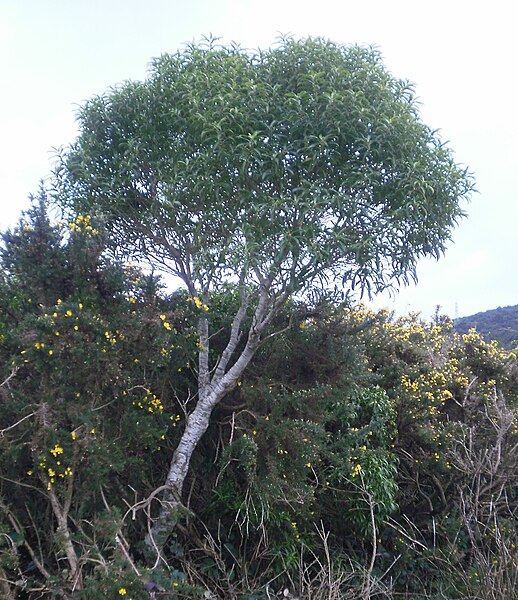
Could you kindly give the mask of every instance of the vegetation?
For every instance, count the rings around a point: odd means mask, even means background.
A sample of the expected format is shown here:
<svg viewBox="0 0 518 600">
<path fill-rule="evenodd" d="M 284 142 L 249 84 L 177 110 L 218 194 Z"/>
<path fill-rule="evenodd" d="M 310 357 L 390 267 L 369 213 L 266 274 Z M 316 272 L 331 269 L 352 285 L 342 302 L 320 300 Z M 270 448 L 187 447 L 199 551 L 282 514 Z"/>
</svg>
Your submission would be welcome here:
<svg viewBox="0 0 518 600">
<path fill-rule="evenodd" d="M 376 52 L 310 40 L 285 44 L 252 58 L 238 49 L 196 48 L 157 60 L 147 82 L 126 84 L 86 104 L 80 116 L 81 131 L 77 142 L 64 152 L 56 176 L 53 203 L 63 208 L 63 222 L 52 221 L 44 189 L 14 229 L 3 234 L 0 257 L 0 594 L 6 598 L 150 599 L 157 598 L 271 599 L 276 596 L 310 599 L 371 598 L 511 598 L 517 585 L 518 434 L 517 355 L 471 330 L 462 335 L 440 314 L 429 324 L 415 315 L 400 318 L 350 302 L 350 287 L 374 291 L 411 278 L 419 255 L 440 255 L 471 186 L 471 178 L 451 160 L 451 154 L 419 119 L 411 90 L 386 72 Z M 178 276 L 185 288 L 169 293 L 155 274 L 156 267 Z"/>
<path fill-rule="evenodd" d="M 475 329 L 488 340 L 497 340 L 504 348 L 511 349 L 518 344 L 518 306 L 507 306 L 479 313 L 469 316 L 455 319 L 455 328 L 461 333 L 466 333 L 471 329 Z"/>
<path fill-rule="evenodd" d="M 276 317 L 275 330 L 285 330 L 261 348 L 236 387 L 216 408 L 209 428 L 193 454 L 177 528 L 154 563 L 143 540 L 170 458 L 183 432 L 197 386 L 197 320 L 202 308 L 184 292 L 165 293 L 154 276 L 106 258 L 102 225 L 86 215 L 56 226 L 49 222 L 42 196 L 14 230 L 5 234 L 2 252 L 0 347 L 2 369 L 0 427 L 0 579 L 3 598 L 148 598 L 155 587 L 161 597 L 268 598 L 281 591 L 303 598 L 512 598 L 517 582 L 518 381 L 516 356 L 473 331 L 459 335 L 446 317 L 425 324 L 416 315 L 395 319 L 390 313 L 336 303 L 290 304 Z M 237 287 L 230 285 L 212 297 L 210 314 L 221 330 L 213 337 L 212 352 L 222 351 L 229 314 L 239 300 Z M 295 312 L 299 317 L 295 326 L 284 328 Z"/>
<path fill-rule="evenodd" d="M 197 388 L 194 403 L 157 498 L 161 508 L 146 539 L 149 549 L 160 550 L 175 528 L 192 456 L 209 425 L 214 408 L 234 389 L 263 342 L 279 331 L 274 325 L 291 300 L 340 284 L 346 290 L 377 291 L 414 277 L 416 261 L 423 256 L 439 256 L 458 218 L 462 215 L 460 204 L 473 187 L 470 176 L 453 161 L 451 152 L 420 119 L 411 87 L 387 73 L 376 51 L 311 39 L 299 42 L 288 40 L 275 49 L 251 55 L 237 48 L 193 47 L 155 60 L 148 80 L 127 83 L 87 102 L 79 114 L 80 135 L 74 144 L 64 151 L 58 173 L 58 200 L 70 215 L 98 215 L 103 221 L 113 250 L 180 278 L 198 312 Z M 226 306 L 225 325 L 212 317 L 215 298 L 227 283 L 236 283 L 235 303 Z M 216 334 L 221 347 L 211 348 Z"/>
</svg>

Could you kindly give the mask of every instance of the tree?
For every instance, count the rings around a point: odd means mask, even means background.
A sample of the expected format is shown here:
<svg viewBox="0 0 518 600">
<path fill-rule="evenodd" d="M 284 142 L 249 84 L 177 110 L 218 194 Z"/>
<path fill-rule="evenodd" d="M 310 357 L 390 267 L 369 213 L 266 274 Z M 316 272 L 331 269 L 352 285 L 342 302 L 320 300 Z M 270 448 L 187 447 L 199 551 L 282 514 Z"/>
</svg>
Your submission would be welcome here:
<svg viewBox="0 0 518 600">
<path fill-rule="evenodd" d="M 338 282 L 347 289 L 355 288 L 370 293 L 414 279 L 416 262 L 421 256 L 440 256 L 457 220 L 463 215 L 458 203 L 469 195 L 473 184 L 468 172 L 455 164 L 450 150 L 442 144 L 435 132 L 421 123 L 411 85 L 388 74 L 376 49 L 337 45 L 317 38 L 300 41 L 285 40 L 275 49 L 251 55 L 235 47 L 195 46 L 154 60 L 147 81 L 128 82 L 88 101 L 79 112 L 79 137 L 63 154 L 57 173 L 58 202 L 75 212 L 102 214 L 115 249 L 180 278 L 199 311 L 198 334 L 198 393 L 167 475 L 165 501 L 151 533 L 161 542 L 172 529 L 193 450 L 206 430 L 214 407 L 237 383 L 255 353 L 272 332 L 272 321 L 291 297 Z M 226 282 L 235 282 L 240 296 L 229 327 L 226 345 L 218 357 L 211 356 L 211 294 Z"/>
</svg>

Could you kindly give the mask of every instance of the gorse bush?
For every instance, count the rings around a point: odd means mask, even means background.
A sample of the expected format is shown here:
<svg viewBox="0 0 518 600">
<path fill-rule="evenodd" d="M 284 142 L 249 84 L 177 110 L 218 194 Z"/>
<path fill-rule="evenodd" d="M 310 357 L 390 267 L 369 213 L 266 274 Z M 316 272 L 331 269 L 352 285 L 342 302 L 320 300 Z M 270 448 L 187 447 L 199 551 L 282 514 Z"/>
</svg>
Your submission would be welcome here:
<svg viewBox="0 0 518 600">
<path fill-rule="evenodd" d="M 133 502 L 143 471 L 151 488 L 164 467 L 161 456 L 173 441 L 184 416 L 166 373 L 176 373 L 180 387 L 184 370 L 188 368 L 195 345 L 184 325 L 190 309 L 184 299 L 159 300 L 157 282 L 150 276 L 103 259 L 100 247 L 90 253 L 94 238 L 102 235 L 89 218 L 77 219 L 69 227 L 49 225 L 42 198 L 17 229 L 4 236 L 3 267 L 3 297 L 7 299 L 2 326 L 2 349 L 4 372 L 2 388 L 2 424 L 9 424 L 2 432 L 2 515 L 19 536 L 7 550 L 20 562 L 27 551 L 31 559 L 30 577 L 54 578 L 56 571 L 79 590 L 86 562 L 102 563 L 119 552 L 113 534 L 108 540 L 96 523 L 104 513 L 103 528 L 110 521 L 116 534 L 122 516 Z M 60 284 L 43 274 L 59 272 Z M 186 333 L 180 343 L 176 327 Z"/>
<path fill-rule="evenodd" d="M 261 348 L 233 391 L 216 407 L 211 424 L 193 456 L 184 491 L 178 529 L 162 548 L 159 562 L 150 559 L 144 539 L 168 465 L 196 397 L 198 314 L 210 312 L 216 331 L 210 348 L 216 357 L 223 347 L 239 292 L 229 284 L 206 303 L 183 292 L 166 293 L 156 277 L 107 257 L 102 219 L 84 215 L 64 224 L 52 224 L 42 195 L 14 229 L 4 234 L 1 254 L 0 311 L 0 592 L 4 598 L 148 598 L 153 590 L 163 597 L 200 597 L 209 592 L 222 598 L 266 598 L 284 589 L 311 599 L 332 589 L 338 598 L 442 593 L 447 598 L 511 598 L 517 578 L 516 545 L 518 412 L 516 355 L 474 333 L 456 334 L 449 320 L 438 316 L 428 324 L 415 315 L 395 319 L 391 313 L 329 302 L 289 304 L 271 330 L 286 329 Z"/>
</svg>

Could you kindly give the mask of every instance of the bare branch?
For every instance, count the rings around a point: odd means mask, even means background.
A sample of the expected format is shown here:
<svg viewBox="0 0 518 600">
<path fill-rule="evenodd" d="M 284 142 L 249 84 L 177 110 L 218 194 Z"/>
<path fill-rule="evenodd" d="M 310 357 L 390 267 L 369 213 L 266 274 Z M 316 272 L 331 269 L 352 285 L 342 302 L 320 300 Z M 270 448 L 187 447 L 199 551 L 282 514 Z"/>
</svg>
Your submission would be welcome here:
<svg viewBox="0 0 518 600">
<path fill-rule="evenodd" d="M 0 436 L 3 436 L 5 432 L 15 428 L 16 427 L 26 420 L 35 415 L 36 413 L 33 412 L 25 416 L 18 421 L 12 425 L 8 427 L 1 430 L 0 431 Z"/>
<path fill-rule="evenodd" d="M 7 385 L 12 378 L 14 378 L 19 369 L 19 367 L 14 367 L 10 374 L 9 375 L 0 385 L 0 387 L 7 386 Z"/>
</svg>

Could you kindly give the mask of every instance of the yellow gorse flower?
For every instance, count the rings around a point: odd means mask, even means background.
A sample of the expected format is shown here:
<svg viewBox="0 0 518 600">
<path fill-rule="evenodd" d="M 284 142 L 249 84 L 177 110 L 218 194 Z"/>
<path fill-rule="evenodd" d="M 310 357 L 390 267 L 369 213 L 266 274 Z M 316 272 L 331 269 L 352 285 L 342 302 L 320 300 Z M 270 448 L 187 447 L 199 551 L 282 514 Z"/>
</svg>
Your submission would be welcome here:
<svg viewBox="0 0 518 600">
<path fill-rule="evenodd" d="M 51 454 L 55 457 L 56 457 L 61 454 L 63 454 L 63 449 L 59 444 L 55 444 L 55 445 L 50 451 Z"/>
<path fill-rule="evenodd" d="M 200 309 L 200 308 L 206 312 L 210 309 L 209 308 L 208 305 L 203 303 L 201 299 L 198 297 L 196 296 L 192 298 L 189 298 L 189 300 L 193 301 L 196 307 L 196 308 Z"/>
<path fill-rule="evenodd" d="M 69 230 L 74 233 L 82 233 L 88 237 L 92 237 L 98 234 L 100 232 L 90 225 L 91 219 L 91 215 L 78 215 L 78 217 L 73 221 L 69 223 Z"/>
</svg>

